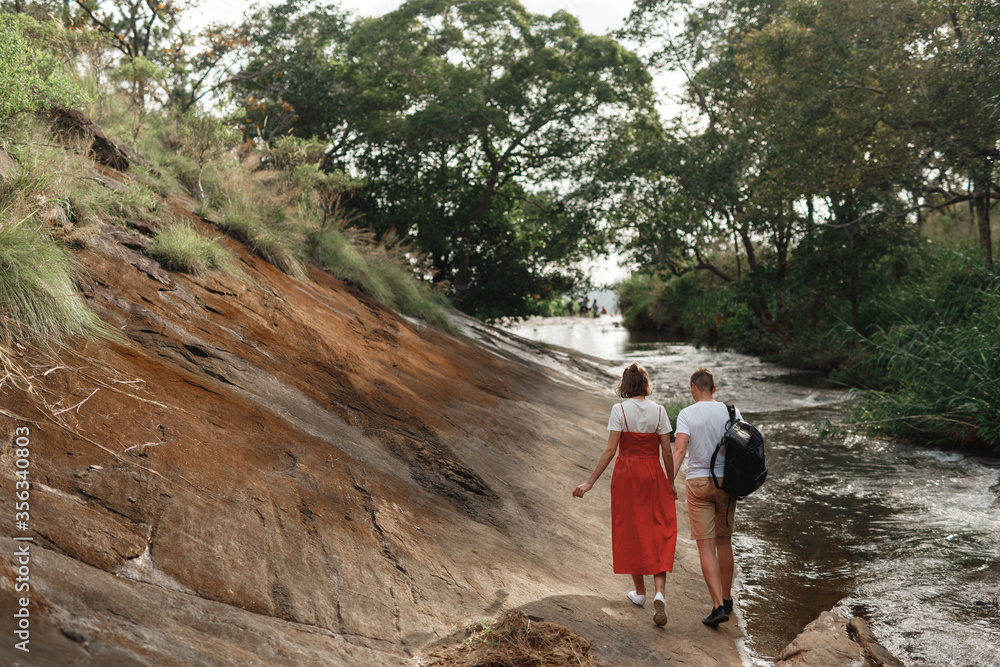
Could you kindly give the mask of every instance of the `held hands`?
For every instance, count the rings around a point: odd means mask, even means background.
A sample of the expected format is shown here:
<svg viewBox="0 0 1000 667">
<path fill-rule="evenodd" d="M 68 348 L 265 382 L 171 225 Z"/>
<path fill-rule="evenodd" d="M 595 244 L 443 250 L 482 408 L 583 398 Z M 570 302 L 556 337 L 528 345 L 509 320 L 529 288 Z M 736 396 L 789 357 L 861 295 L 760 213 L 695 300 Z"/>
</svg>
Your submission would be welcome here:
<svg viewBox="0 0 1000 667">
<path fill-rule="evenodd" d="M 586 482 L 579 485 L 573 490 L 573 497 L 583 498 L 584 494 L 592 488 L 593 484 Z"/>
</svg>

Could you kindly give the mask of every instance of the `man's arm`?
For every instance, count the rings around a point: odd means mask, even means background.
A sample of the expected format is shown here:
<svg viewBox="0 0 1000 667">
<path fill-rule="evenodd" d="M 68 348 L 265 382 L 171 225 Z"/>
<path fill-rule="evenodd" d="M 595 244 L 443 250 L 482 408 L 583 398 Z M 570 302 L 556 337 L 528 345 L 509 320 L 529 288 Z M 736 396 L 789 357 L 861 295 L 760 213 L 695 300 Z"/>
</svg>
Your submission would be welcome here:
<svg viewBox="0 0 1000 667">
<path fill-rule="evenodd" d="M 675 434 L 672 458 L 674 476 L 678 472 L 687 452 L 690 440 L 689 434 L 685 433 Z"/>
<path fill-rule="evenodd" d="M 670 443 L 670 433 L 660 435 L 660 444 L 662 457 L 666 468 L 667 480 L 676 499 L 676 491 L 674 487 L 674 479 L 675 475 Z"/>
</svg>

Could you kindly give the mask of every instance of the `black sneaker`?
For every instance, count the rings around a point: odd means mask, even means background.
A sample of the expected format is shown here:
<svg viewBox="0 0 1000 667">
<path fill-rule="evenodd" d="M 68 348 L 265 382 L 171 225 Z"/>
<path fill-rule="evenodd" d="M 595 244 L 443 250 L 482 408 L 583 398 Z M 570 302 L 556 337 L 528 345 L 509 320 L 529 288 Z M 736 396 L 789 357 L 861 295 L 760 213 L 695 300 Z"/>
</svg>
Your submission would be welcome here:
<svg viewBox="0 0 1000 667">
<path fill-rule="evenodd" d="M 732 615 L 734 607 L 733 603 L 733 599 L 723 599 L 723 605 L 727 614 Z"/>
<path fill-rule="evenodd" d="M 729 616 L 723 604 L 713 609 L 710 615 L 702 619 L 703 624 L 712 627 L 716 627 L 720 624 L 729 620 Z"/>
</svg>

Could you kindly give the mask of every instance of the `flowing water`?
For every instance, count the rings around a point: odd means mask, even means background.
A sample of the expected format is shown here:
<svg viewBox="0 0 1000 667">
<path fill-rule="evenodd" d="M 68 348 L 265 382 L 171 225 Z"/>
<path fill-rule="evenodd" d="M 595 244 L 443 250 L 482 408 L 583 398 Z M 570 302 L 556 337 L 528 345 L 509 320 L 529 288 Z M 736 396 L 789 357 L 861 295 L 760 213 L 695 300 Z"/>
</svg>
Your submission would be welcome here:
<svg viewBox="0 0 1000 667">
<path fill-rule="evenodd" d="M 811 374 L 799 373 L 743 355 L 698 349 L 688 344 L 637 340 L 612 319 L 550 318 L 530 321 L 509 329 L 524 337 L 580 350 L 605 359 L 619 374 L 626 364 L 636 360 L 649 370 L 654 384 L 654 401 L 689 404 L 688 378 L 695 367 L 706 366 L 716 374 L 718 400 L 735 403 L 766 437 L 769 471 L 767 484 L 741 504 L 734 545 L 741 575 L 736 598 L 746 624 L 748 663 L 770 665 L 784 646 L 822 612 L 839 606 L 868 620 L 881 643 L 909 666 L 991 667 L 1000 665 L 1000 502 L 1000 461 L 929 449 L 857 435 L 830 435 L 826 425 L 840 421 L 843 392 Z"/>
</svg>

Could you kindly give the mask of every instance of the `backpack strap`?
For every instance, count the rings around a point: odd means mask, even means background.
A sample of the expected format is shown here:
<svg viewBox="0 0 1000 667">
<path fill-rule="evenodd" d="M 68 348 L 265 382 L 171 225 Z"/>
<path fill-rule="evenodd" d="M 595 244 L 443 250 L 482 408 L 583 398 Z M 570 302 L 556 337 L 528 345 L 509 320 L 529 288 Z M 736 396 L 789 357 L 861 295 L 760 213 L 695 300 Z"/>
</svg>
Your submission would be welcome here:
<svg viewBox="0 0 1000 667">
<path fill-rule="evenodd" d="M 625 416 L 624 405 L 625 404 L 621 403 L 619 405 L 621 409 L 622 414 L 625 425 L 625 431 L 629 433 L 629 428 L 627 423 L 627 419 Z"/>
<path fill-rule="evenodd" d="M 711 457 L 710 466 L 710 470 L 712 478 L 717 489 L 722 489 L 717 476 L 715 473 L 715 466 L 718 455 L 722 446 L 721 440 L 716 446 Z"/>
<path fill-rule="evenodd" d="M 715 472 L 715 465 L 722 446 L 722 441 L 720 438 L 720 442 L 716 446 L 710 461 L 710 472 L 716 488 L 721 489 L 722 487 Z M 726 424 L 726 430 L 736 421 L 735 412 L 735 408 L 733 404 L 725 404 L 729 415 L 729 419 Z M 727 507 L 727 514 L 728 512 L 728 505 Z"/>
</svg>

